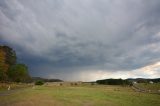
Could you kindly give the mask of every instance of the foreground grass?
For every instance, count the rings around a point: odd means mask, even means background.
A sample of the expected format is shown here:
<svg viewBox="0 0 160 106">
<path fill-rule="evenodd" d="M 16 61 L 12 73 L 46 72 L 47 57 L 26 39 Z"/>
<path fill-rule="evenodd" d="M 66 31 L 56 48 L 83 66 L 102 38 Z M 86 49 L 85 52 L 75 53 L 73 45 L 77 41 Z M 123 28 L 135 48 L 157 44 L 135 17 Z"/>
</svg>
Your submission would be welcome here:
<svg viewBox="0 0 160 106">
<path fill-rule="evenodd" d="M 114 86 L 90 85 L 86 85 L 84 86 L 37 86 L 33 89 L 34 88 L 28 88 L 9 94 L 11 95 L 0 96 L 0 106 L 160 106 L 160 95 L 144 93 L 135 92 L 130 88 L 128 87 Z"/>
<path fill-rule="evenodd" d="M 16 89 L 25 88 L 33 86 L 33 84 L 29 84 L 21 83 L 0 83 L 0 93 L 2 91 L 6 91 L 8 89 L 9 85 L 12 90 Z"/>
</svg>

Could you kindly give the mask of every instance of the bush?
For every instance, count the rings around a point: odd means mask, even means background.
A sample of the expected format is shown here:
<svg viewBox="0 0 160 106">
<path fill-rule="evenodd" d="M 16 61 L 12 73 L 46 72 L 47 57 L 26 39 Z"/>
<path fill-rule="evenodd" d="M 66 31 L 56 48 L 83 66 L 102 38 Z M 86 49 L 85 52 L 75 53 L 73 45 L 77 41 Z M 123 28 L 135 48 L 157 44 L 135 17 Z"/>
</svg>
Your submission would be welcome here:
<svg viewBox="0 0 160 106">
<path fill-rule="evenodd" d="M 18 64 L 14 65 L 9 68 L 7 73 L 10 80 L 10 81 L 19 82 L 27 82 L 28 81 L 30 77 L 28 73 L 28 69 L 26 65 L 24 64 Z"/>
<path fill-rule="evenodd" d="M 35 84 L 36 85 L 43 85 L 44 83 L 45 82 L 38 80 L 40 81 L 36 81 Z"/>
</svg>

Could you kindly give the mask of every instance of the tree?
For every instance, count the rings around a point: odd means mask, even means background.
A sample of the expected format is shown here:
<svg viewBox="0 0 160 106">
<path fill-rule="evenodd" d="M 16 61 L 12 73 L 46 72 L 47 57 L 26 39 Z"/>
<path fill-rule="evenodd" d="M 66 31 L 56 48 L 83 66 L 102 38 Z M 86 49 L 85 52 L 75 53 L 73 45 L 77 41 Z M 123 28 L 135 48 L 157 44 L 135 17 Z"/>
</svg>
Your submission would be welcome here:
<svg viewBox="0 0 160 106">
<path fill-rule="evenodd" d="M 0 44 L 0 81 L 11 81 L 22 82 L 31 81 L 31 78 L 29 77 L 28 70 L 27 66 L 23 64 L 16 64 L 16 58 L 17 60 L 16 54 L 14 50 L 8 46 L 1 46 Z"/>
<path fill-rule="evenodd" d="M 2 46 L 4 50 L 6 53 L 6 61 L 5 62 L 11 66 L 11 65 L 15 65 L 16 63 L 16 61 L 17 57 L 16 59 L 16 54 L 14 50 L 8 46 Z"/>
<path fill-rule="evenodd" d="M 7 72 L 8 68 L 11 66 L 16 64 L 16 55 L 15 51 L 11 48 L 7 46 L 1 46 L 0 44 L 0 67 L 3 71 Z"/>
<path fill-rule="evenodd" d="M 26 65 L 24 64 L 17 64 L 12 66 L 11 66 L 8 71 L 7 73 L 9 78 L 11 81 L 20 82 L 27 82 L 30 78 L 28 73 L 28 69 Z"/>
</svg>

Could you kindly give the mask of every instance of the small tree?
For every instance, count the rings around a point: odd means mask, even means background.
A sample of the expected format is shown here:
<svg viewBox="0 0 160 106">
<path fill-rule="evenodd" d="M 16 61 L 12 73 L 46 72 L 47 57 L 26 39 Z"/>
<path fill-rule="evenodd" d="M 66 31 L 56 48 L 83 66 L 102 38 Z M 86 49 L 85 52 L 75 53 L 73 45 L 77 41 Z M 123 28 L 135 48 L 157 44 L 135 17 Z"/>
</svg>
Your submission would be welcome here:
<svg viewBox="0 0 160 106">
<path fill-rule="evenodd" d="M 28 73 L 28 69 L 26 65 L 22 64 L 17 64 L 12 66 L 11 66 L 8 71 L 7 73 L 9 78 L 11 81 L 20 82 L 25 82 L 30 78 Z"/>
</svg>

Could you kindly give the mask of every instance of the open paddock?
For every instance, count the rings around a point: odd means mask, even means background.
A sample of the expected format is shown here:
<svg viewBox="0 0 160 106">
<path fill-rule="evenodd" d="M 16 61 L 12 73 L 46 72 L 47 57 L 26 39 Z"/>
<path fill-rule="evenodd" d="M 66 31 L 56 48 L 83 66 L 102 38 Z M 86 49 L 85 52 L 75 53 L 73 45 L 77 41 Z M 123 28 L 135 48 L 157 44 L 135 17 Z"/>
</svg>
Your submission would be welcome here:
<svg viewBox="0 0 160 106">
<path fill-rule="evenodd" d="M 136 92 L 129 87 L 116 86 L 104 85 L 93 85 L 89 83 L 83 83 L 75 85 L 71 85 L 71 82 L 63 82 L 61 86 L 60 84 L 62 83 L 49 83 L 42 86 L 35 86 L 33 90 L 33 87 L 28 87 L 24 89 L 20 89 L 15 92 L 6 92 L 8 95 L 1 95 L 0 98 L 0 106 L 160 106 L 160 95 L 156 94 L 153 94 Z M 5 93 L 5 92 L 4 90 L 3 93 Z"/>
</svg>

